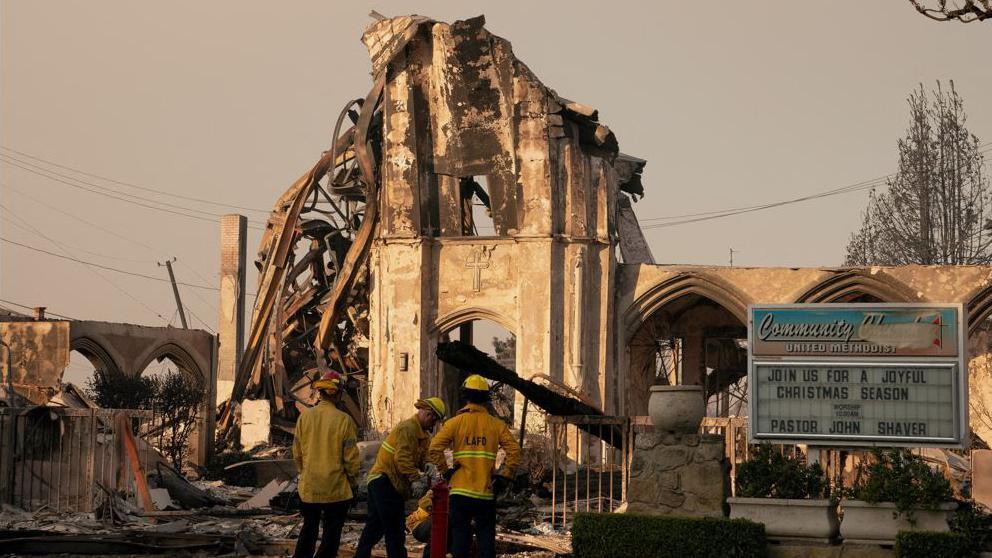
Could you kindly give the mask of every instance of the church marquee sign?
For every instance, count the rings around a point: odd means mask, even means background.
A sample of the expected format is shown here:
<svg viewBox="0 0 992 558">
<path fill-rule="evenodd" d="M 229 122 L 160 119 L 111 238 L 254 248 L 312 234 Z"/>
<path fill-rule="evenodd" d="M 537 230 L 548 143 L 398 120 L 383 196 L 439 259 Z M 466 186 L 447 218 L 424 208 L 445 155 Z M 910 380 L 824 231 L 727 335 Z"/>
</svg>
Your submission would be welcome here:
<svg viewBox="0 0 992 558">
<path fill-rule="evenodd" d="M 962 447 L 967 441 L 967 367 L 963 307 L 959 304 L 796 304 L 751 306 L 749 310 L 749 395 L 750 436 L 752 442 L 802 443 L 819 446 L 929 446 Z"/>
</svg>

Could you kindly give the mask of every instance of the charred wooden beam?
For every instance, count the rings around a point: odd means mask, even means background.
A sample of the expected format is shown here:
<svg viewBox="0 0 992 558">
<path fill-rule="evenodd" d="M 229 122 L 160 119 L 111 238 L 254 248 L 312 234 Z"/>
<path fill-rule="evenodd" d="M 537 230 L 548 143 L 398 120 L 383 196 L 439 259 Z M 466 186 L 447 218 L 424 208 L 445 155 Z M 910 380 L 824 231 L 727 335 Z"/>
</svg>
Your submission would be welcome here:
<svg viewBox="0 0 992 558">
<path fill-rule="evenodd" d="M 439 342 L 436 352 L 439 359 L 458 369 L 481 375 L 486 378 L 512 387 L 530 401 L 550 414 L 558 416 L 605 416 L 600 410 L 577 399 L 565 396 L 532 381 L 521 378 L 513 371 L 501 365 L 490 356 L 471 345 L 460 341 Z M 619 428 L 612 426 L 601 431 L 599 425 L 579 425 L 580 429 L 597 436 L 602 435 L 604 441 L 618 448 L 622 448 L 624 437 L 622 432 Z M 453 369 L 446 369 L 450 374 Z"/>
</svg>

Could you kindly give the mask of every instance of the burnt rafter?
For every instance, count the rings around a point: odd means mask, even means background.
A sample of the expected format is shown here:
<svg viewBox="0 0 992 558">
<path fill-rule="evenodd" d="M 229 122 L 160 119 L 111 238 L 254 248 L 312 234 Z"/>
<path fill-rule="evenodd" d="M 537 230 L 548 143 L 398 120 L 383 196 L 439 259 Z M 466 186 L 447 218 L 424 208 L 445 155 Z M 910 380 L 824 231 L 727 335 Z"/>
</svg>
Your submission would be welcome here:
<svg viewBox="0 0 992 558">
<path fill-rule="evenodd" d="M 388 66 L 431 19 L 414 16 L 392 20 L 388 29 L 379 28 L 368 45 L 373 61 L 374 85 L 365 97 L 348 102 L 340 112 L 334 126 L 331 145 L 314 166 L 283 193 L 274 205 L 255 261 L 260 273 L 258 293 L 252 315 L 246 348 L 236 376 L 231 399 L 222 406 L 219 423 L 220 442 L 229 441 L 241 401 L 248 399 L 270 399 L 274 424 L 290 434 L 299 410 L 316 402 L 310 382 L 325 370 L 336 369 L 354 379 L 348 383 L 345 406 L 360 424 L 365 423 L 358 393 L 359 379 L 367 374 L 369 282 L 368 255 L 379 218 L 380 162 L 382 150 L 384 88 Z"/>
<path fill-rule="evenodd" d="M 436 352 L 438 358 L 459 370 L 470 371 L 498 383 L 512 387 L 528 400 L 552 415 L 559 416 L 579 416 L 594 417 L 603 416 L 602 411 L 585 402 L 578 399 L 572 394 L 565 395 L 533 381 L 522 378 L 513 371 L 503 366 L 487 354 L 477 349 L 470 344 L 458 341 L 439 343 Z M 579 428 L 597 436 L 601 436 L 604 441 L 618 448 L 623 448 L 623 434 L 618 428 L 611 426 L 602 430 L 593 428 L 588 424 L 578 424 Z"/>
<path fill-rule="evenodd" d="M 549 217 L 551 180 L 570 180 L 570 209 L 577 224 L 571 234 L 605 243 L 614 241 L 614 200 L 619 187 L 636 197 L 644 194 L 640 178 L 645 161 L 619 153 L 617 139 L 593 108 L 559 97 L 515 57 L 509 42 L 488 32 L 482 16 L 448 24 L 415 15 L 375 20 L 361 37 L 371 57 L 373 85 L 364 97 L 347 102 L 335 120 L 329 150 L 275 202 L 258 250 L 259 285 L 243 356 L 234 379 L 231 399 L 222 405 L 219 423 L 221 442 L 234 440 L 241 401 L 268 399 L 274 433 L 291 433 L 298 413 L 316 400 L 311 380 L 331 368 L 349 376 L 345 405 L 362 428 L 382 427 L 384 400 L 392 401 L 379 380 L 392 364 L 381 344 L 397 303 L 382 285 L 387 272 L 416 274 L 416 259 L 382 262 L 386 247 L 417 246 L 454 237 L 489 235 L 491 229 L 474 223 L 476 200 L 492 218 L 491 236 L 501 237 L 561 235 L 562 223 Z M 565 176 L 559 156 L 567 152 L 575 173 Z M 423 369 L 429 359 L 413 359 L 413 352 L 402 361 Z M 415 324 L 430 312 L 420 310 L 409 319 Z M 416 389 L 412 383 L 399 389 Z"/>
<path fill-rule="evenodd" d="M 354 348 L 367 333 L 367 272 L 364 265 L 376 217 L 376 172 L 370 143 L 381 141 L 381 118 L 376 118 L 383 84 L 381 77 L 363 103 L 357 123 L 336 137 L 332 148 L 278 200 L 269 221 L 256 264 L 260 270 L 259 294 L 253 312 L 248 344 L 235 381 L 232 403 L 249 398 L 269 398 L 285 418 L 295 417 L 296 403 L 311 404 L 313 394 L 295 388 L 305 377 L 311 377 L 330 367 L 352 374 L 363 373 L 365 366 Z M 232 425 L 235 405 L 229 402 L 221 416 L 222 433 Z M 307 245 L 305 252 L 297 256 L 299 244 Z M 354 102 L 341 111 L 346 116 Z"/>
</svg>

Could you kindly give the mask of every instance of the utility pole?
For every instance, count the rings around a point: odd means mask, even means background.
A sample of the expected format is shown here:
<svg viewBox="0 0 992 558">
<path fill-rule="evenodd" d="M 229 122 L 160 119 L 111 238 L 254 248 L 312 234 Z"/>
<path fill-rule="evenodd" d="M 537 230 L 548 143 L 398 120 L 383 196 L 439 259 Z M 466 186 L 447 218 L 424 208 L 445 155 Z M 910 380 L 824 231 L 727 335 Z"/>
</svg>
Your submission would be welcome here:
<svg viewBox="0 0 992 558">
<path fill-rule="evenodd" d="M 180 294 L 172 267 L 172 263 L 177 259 L 174 256 L 171 260 L 167 260 L 164 264 L 160 262 L 158 263 L 159 267 L 164 265 L 167 269 L 171 284 L 173 289 L 174 295 L 178 310 L 179 315 L 183 329 L 188 329 L 188 325 L 183 305 L 181 301 Z"/>
<path fill-rule="evenodd" d="M 729 250 L 730 259 L 729 257 L 729 264 L 732 268 L 734 264 L 733 259 L 735 251 L 732 247 Z"/>
</svg>

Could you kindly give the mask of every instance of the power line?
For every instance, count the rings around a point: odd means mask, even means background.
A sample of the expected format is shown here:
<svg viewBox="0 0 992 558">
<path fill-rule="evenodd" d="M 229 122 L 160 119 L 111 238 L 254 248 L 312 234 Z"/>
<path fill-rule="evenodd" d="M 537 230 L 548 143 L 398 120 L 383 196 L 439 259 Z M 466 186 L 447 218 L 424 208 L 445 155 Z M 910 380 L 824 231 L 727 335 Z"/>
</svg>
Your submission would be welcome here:
<svg viewBox="0 0 992 558">
<path fill-rule="evenodd" d="M 138 298 L 109 278 L 101 274 L 91 267 L 105 267 L 72 258 L 68 255 L 68 251 L 60 244 L 46 235 L 26 221 L 15 214 L 2 204 L 0 204 L 0 209 L 4 210 L 14 218 L 20 221 L 26 225 L 38 235 L 54 245 L 64 252 L 64 257 L 54 253 L 35 248 L 36 250 L 45 252 L 51 255 L 68 259 L 72 259 L 82 264 L 91 266 L 89 270 L 129 298 L 164 321 L 165 319 L 162 315 L 147 304 Z M 0 237 L 0 240 L 15 244 L 25 245 L 7 240 Z"/>
<path fill-rule="evenodd" d="M 176 261 L 194 273 L 194 274 L 206 284 L 210 283 L 211 281 L 205 277 L 197 270 L 192 266 L 181 260 Z M 219 310 L 216 305 L 208 301 L 196 291 L 190 291 L 195 297 L 199 299 L 218 315 L 219 315 Z"/>
<path fill-rule="evenodd" d="M 5 238 L 0 236 L 0 241 L 54 257 L 76 262 L 88 266 L 131 276 L 142 278 L 159 282 L 171 282 L 167 279 L 153 276 L 137 272 L 130 271 L 83 260 L 66 255 L 62 255 L 40 248 Z M 219 292 L 220 288 L 183 282 L 177 282 L 177 285 L 193 288 Z M 246 296 L 257 297 L 257 293 L 246 293 Z"/>
<path fill-rule="evenodd" d="M 3 303 L 11 305 L 30 310 L 34 310 L 34 307 L 3 299 L 0 299 L 0 303 Z M 51 315 L 60 318 L 68 320 L 76 320 L 76 318 L 72 318 L 61 314 L 50 311 L 46 308 L 46 315 Z"/>
<path fill-rule="evenodd" d="M 21 151 L 6 146 L 0 145 L 1 149 L 59 168 L 101 180 L 140 190 L 206 204 L 210 205 L 260 213 L 268 215 L 270 211 L 266 210 L 218 202 L 169 192 L 158 189 L 142 186 L 136 184 L 115 179 L 84 171 L 80 169 L 64 165 Z"/>
<path fill-rule="evenodd" d="M 642 229 L 648 229 L 665 228 L 679 225 L 718 219 L 787 205 L 843 194 L 869 189 L 876 187 L 880 183 L 871 183 L 855 188 L 828 192 L 810 195 L 783 201 L 776 202 L 743 208 L 730 210 L 723 212 L 711 212 L 704 216 L 663 223 L 650 224 L 642 227 Z"/>
<path fill-rule="evenodd" d="M 131 243 L 153 252 L 161 252 L 164 256 L 165 252 L 158 248 L 154 247 L 130 237 L 122 235 L 113 230 L 82 218 L 70 212 L 65 211 L 27 194 L 7 184 L 0 182 L 1 186 L 8 190 L 35 202 L 42 206 L 78 221 L 112 236 Z M 198 290 L 192 290 L 187 291 L 217 313 L 217 307 L 200 294 Z M 202 279 L 206 283 L 210 283 L 194 267 L 187 264 L 182 260 L 176 260 Z M 113 257 L 73 247 L 78 250 L 102 257 L 112 258 Z M 134 262 L 151 263 L 155 260 L 128 260 Z M 113 258 L 123 260 L 125 258 Z M 12 222 L 11 224 L 18 225 Z"/>
<path fill-rule="evenodd" d="M 670 222 L 648 224 L 640 228 L 644 229 L 652 229 L 663 228 L 723 218 L 817 199 L 864 190 L 872 189 L 885 184 L 887 180 L 893 178 L 897 173 L 892 173 L 877 178 L 792 199 L 751 206 L 672 216 L 640 219 L 643 221 L 681 219 Z M 978 154 L 983 154 L 992 151 L 992 149 L 980 149 L 992 146 L 992 142 L 978 146 Z"/>
<path fill-rule="evenodd" d="M 847 193 L 870 188 L 884 183 L 884 180 L 891 178 L 895 174 L 890 174 L 850 185 L 805 196 L 782 202 L 774 202 L 762 204 L 702 212 L 684 214 L 644 218 L 639 221 L 658 221 L 690 218 L 722 214 L 731 212 L 744 211 L 766 207 L 774 203 L 794 203 L 798 201 L 804 201 L 813 197 L 822 197 Z"/>
<path fill-rule="evenodd" d="M 191 293 L 202 302 L 209 308 L 219 315 L 219 311 L 216 305 L 208 301 L 201 295 L 195 290 L 191 290 L 187 292 Z"/>
<path fill-rule="evenodd" d="M 166 257 L 167 253 L 162 249 L 148 244 L 131 237 L 124 235 L 74 214 L 47 203 L 24 192 L 6 183 L 0 182 L 0 186 L 9 191 L 33 201 L 44 207 L 108 234 L 112 236 Z M 179 263 L 187 268 L 205 283 L 210 283 L 209 279 L 205 278 L 195 267 L 185 263 L 184 259 L 176 259 Z M 192 294 L 216 313 L 219 312 L 217 306 L 206 299 L 195 290 L 191 290 Z M 247 296 L 256 297 L 256 293 L 246 293 Z M 153 260 L 143 260 L 143 263 L 149 263 Z M 179 285 L 188 286 L 185 282 Z M 206 288 L 201 285 L 196 288 Z"/>
<path fill-rule="evenodd" d="M 76 262 L 91 267 L 122 274 L 152 280 L 159 282 L 168 282 L 170 280 L 137 272 L 133 272 L 80 259 L 65 255 L 61 255 L 47 250 L 5 238 L 0 236 L 0 241 L 54 257 Z M 214 291 L 219 291 L 219 288 L 182 282 L 178 282 L 177 284 L 188 287 Z"/>
<path fill-rule="evenodd" d="M 164 255 L 166 253 L 159 248 L 154 247 L 130 237 L 121 234 L 113 230 L 97 224 L 38 199 L 6 183 L 0 182 L 0 186 L 37 203 L 42 206 L 92 227 L 119 239 L 135 244 L 137 246 L 156 252 L 160 252 Z"/>
<path fill-rule="evenodd" d="M 6 154 L 0 153 L 0 160 L 32 173 L 49 178 L 53 175 L 83 185 L 100 190 L 93 193 L 110 193 L 164 206 L 172 208 L 201 214 L 205 216 L 220 218 L 222 214 L 161 201 L 137 195 L 119 191 L 115 189 L 90 182 L 43 167 L 30 162 L 19 159 Z"/>
<path fill-rule="evenodd" d="M 209 325 L 187 306 L 185 309 L 208 330 L 212 333 L 216 335 L 216 331 L 212 329 Z M 177 311 L 178 313 L 178 308 Z"/>
<path fill-rule="evenodd" d="M 174 321 L 178 313 L 178 306 L 177 308 L 173 310 L 173 312 L 168 321 L 168 325 L 169 327 L 173 327 L 174 325 Z"/>
<path fill-rule="evenodd" d="M 166 257 L 166 251 L 124 235 L 78 216 L 70 212 L 65 211 L 27 194 L 20 190 L 0 181 L 0 185 L 19 195 L 31 200 L 49 209 L 69 217 L 119 239 L 126 241 L 153 252 L 157 252 Z M 210 280 L 206 278 L 194 267 L 188 264 L 182 259 L 177 258 L 177 262 L 184 266 L 198 277 L 205 283 L 210 283 Z M 196 291 L 192 291 L 192 293 L 217 312 L 217 308 L 201 297 Z M 154 260 L 141 260 L 141 263 L 152 263 Z"/>
<path fill-rule="evenodd" d="M 0 162 L 19 168 L 23 170 L 62 184 L 123 202 L 153 210 L 216 224 L 220 214 L 158 201 L 122 192 L 88 182 L 69 176 L 60 174 L 42 167 L 13 158 L 8 155 L 0 154 Z M 197 215 L 146 203 L 141 201 L 183 209 L 203 214 Z M 263 227 L 248 225 L 250 229 L 262 231 Z"/>
<path fill-rule="evenodd" d="M 82 252 L 97 257 L 134 263 L 155 263 L 151 260 L 125 258 L 98 253 L 87 250 L 80 247 L 64 243 L 61 243 L 63 247 L 70 248 L 74 251 Z M 35 229 L 29 228 L 14 221 L 9 221 L 6 223 L 31 233 L 35 233 Z M 11 210 L 5 208 L 6 212 Z"/>
</svg>

